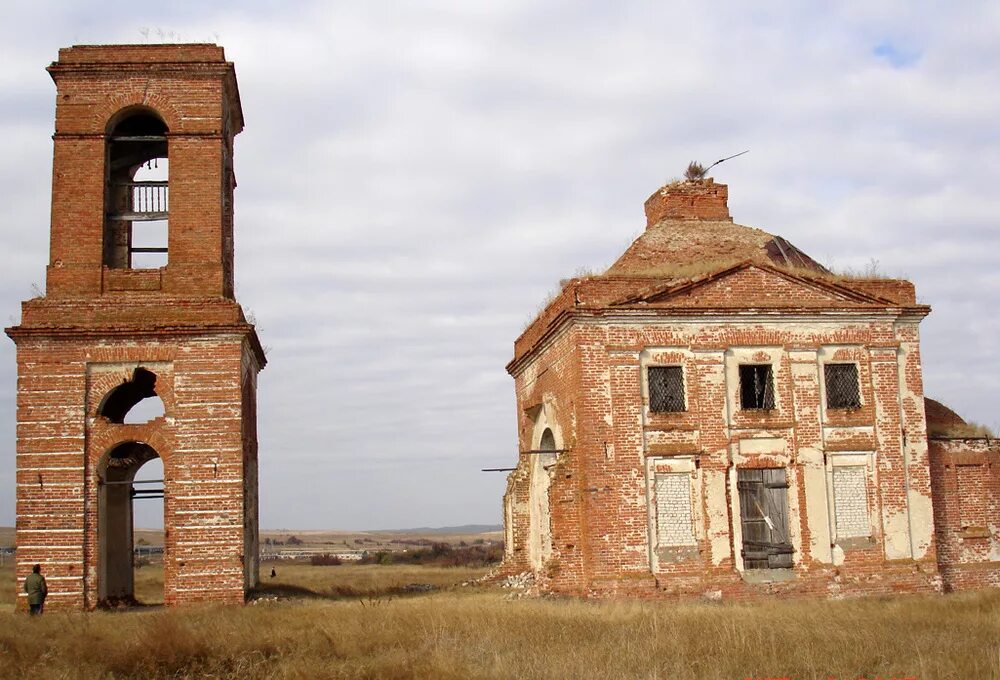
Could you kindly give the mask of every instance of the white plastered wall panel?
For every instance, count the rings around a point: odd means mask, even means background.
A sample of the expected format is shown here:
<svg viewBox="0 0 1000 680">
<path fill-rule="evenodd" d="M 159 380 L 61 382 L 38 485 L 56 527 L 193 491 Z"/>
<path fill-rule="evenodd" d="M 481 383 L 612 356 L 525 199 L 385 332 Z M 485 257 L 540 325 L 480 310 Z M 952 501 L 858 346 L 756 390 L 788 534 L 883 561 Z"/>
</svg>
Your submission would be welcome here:
<svg viewBox="0 0 1000 680">
<path fill-rule="evenodd" d="M 910 546 L 912 557 L 917 560 L 926 557 L 933 541 L 934 530 L 933 513 L 933 502 L 928 488 L 926 494 L 919 491 L 913 483 L 914 478 L 921 479 L 929 476 L 929 463 L 923 388 L 920 378 L 922 374 L 919 350 L 919 320 L 900 320 L 894 326 L 896 336 L 900 343 L 897 359 L 900 415 L 904 435 L 904 459 L 907 470 L 907 506 L 909 518 Z M 914 381 L 907 377 L 914 374 L 918 376 Z"/>
<path fill-rule="evenodd" d="M 832 556 L 830 518 L 828 506 L 828 492 L 824 453 L 823 426 L 820 400 L 822 395 L 819 378 L 821 371 L 817 349 L 795 349 L 788 352 L 794 393 L 796 459 L 798 463 L 805 496 L 805 514 L 804 521 L 809 531 L 810 541 L 808 548 L 810 558 L 822 563 L 832 563 Z M 816 437 L 808 438 L 805 425 L 812 425 L 818 433 Z"/>
</svg>

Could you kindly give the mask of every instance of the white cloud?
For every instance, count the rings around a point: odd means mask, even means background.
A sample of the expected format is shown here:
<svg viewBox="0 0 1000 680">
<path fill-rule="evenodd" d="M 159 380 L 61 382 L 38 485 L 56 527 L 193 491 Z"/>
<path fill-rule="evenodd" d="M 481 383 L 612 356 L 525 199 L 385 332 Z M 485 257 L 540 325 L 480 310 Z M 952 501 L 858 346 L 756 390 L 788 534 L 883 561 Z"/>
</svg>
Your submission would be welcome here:
<svg viewBox="0 0 1000 680">
<path fill-rule="evenodd" d="M 510 465 L 516 449 L 513 386 L 503 369 L 524 322 L 556 282 L 579 268 L 609 265 L 643 226 L 642 200 L 694 158 L 707 162 L 750 147 L 752 153 L 719 167 L 735 220 L 781 234 L 816 257 L 857 269 L 875 257 L 885 272 L 907 274 L 936 311 L 922 324 L 926 390 L 973 419 L 997 426 L 999 359 L 994 358 L 1000 308 L 995 295 L 1000 162 L 995 152 L 1000 124 L 1000 16 L 994 4 L 846 3 L 825 10 L 790 2 L 758 7 L 743 3 L 445 2 L 431 3 L 232 3 L 206 11 L 194 3 L 135 11 L 123 2 L 85 7 L 48 1 L 10 9 L 0 32 L 5 68 L 0 77 L 0 223 L 7 245 L 0 257 L 0 294 L 9 313 L 45 273 L 53 91 L 43 67 L 70 43 L 140 41 L 143 26 L 197 40 L 219 39 L 236 65 L 248 128 L 237 140 L 237 276 L 240 301 L 255 311 L 272 361 L 261 377 L 262 522 L 268 526 L 388 526 L 499 521 L 503 476 L 477 472 L 480 467 Z M 13 346 L 0 345 L 0 437 L 12 443 Z M 13 494 L 0 494 L 0 524 L 13 518 Z M 879 45 L 893 49 L 899 60 L 876 54 Z M 8 453 L 0 477 L 14 468 Z"/>
</svg>

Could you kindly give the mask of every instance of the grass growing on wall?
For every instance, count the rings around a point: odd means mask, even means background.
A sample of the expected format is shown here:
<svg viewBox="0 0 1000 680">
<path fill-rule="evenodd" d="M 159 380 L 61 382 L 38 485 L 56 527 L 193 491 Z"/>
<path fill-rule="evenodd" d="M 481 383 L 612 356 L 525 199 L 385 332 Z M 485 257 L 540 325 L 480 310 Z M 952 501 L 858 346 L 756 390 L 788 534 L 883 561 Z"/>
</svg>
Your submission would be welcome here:
<svg viewBox="0 0 1000 680">
<path fill-rule="evenodd" d="M 399 585 L 411 582 L 447 584 L 465 581 L 474 571 L 435 567 L 319 567 L 278 565 L 278 586 L 300 588 L 305 597 L 244 607 L 197 607 L 184 610 L 148 610 L 128 613 L 48 614 L 36 621 L 22 615 L 0 614 L 0 666 L 3 677 L 166 677 L 317 678 L 687 678 L 741 680 L 746 677 L 833 678 L 883 677 L 950 678 L 1000 678 L 1000 592 L 833 601 L 779 601 L 748 605 L 657 602 L 592 603 L 573 600 L 504 600 L 505 590 L 477 587 L 460 587 L 406 596 L 391 595 Z"/>
</svg>

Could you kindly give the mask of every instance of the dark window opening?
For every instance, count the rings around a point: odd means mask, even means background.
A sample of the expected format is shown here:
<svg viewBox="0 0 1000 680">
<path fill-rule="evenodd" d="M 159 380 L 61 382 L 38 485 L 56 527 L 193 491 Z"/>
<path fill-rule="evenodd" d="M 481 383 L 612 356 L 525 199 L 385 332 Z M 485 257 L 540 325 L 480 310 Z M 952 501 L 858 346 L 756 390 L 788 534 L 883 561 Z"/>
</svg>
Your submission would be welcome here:
<svg viewBox="0 0 1000 680">
<path fill-rule="evenodd" d="M 140 111 L 125 118 L 115 125 L 107 140 L 107 162 L 104 245 L 104 265 L 114 268 L 152 269 L 167 265 L 168 177 L 167 127 L 159 118 L 147 111 Z"/>
<path fill-rule="evenodd" d="M 852 363 L 826 364 L 824 368 L 827 407 L 833 409 L 855 409 L 861 407 L 861 400 L 857 365 Z"/>
<path fill-rule="evenodd" d="M 683 369 L 679 366 L 657 366 L 647 368 L 647 378 L 649 391 L 650 411 L 655 412 L 684 412 L 686 408 Z"/>
<path fill-rule="evenodd" d="M 547 470 L 557 462 L 556 445 L 553 433 L 550 428 L 546 428 L 541 438 L 539 446 L 539 451 L 543 451 L 547 453 L 536 453 L 538 462 L 543 468 Z"/>
<path fill-rule="evenodd" d="M 748 364 L 739 366 L 741 408 L 745 410 L 775 410 L 775 403 L 772 366 L 768 364 Z"/>
<path fill-rule="evenodd" d="M 767 468 L 763 469 L 738 469 L 738 482 L 742 535 L 742 555 L 745 569 L 785 569 L 793 567 L 792 556 L 794 551 L 790 543 L 788 531 L 788 506 L 787 499 L 788 487 L 785 468 Z"/>
<path fill-rule="evenodd" d="M 135 369 L 131 380 L 124 382 L 109 393 L 106 397 L 98 410 L 98 414 L 105 417 L 113 423 L 121 424 L 125 422 L 125 418 L 138 403 L 148 398 L 157 397 L 155 390 L 156 375 L 150 371 L 140 367 Z"/>
</svg>

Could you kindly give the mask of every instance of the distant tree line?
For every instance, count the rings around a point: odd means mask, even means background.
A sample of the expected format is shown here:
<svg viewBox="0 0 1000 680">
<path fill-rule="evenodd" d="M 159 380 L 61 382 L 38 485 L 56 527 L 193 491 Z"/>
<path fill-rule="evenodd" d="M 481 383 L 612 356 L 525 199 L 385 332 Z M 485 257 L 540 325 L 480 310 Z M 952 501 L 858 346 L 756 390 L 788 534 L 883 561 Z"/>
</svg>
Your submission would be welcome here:
<svg viewBox="0 0 1000 680">
<path fill-rule="evenodd" d="M 432 543 L 424 549 L 404 551 L 365 551 L 359 561 L 350 561 L 355 564 L 376 565 L 406 564 L 415 565 L 484 567 L 499 563 L 503 556 L 503 543 L 478 540 L 471 546 L 463 541 L 457 547 L 443 542 Z M 310 556 L 310 564 L 317 566 L 334 566 L 342 564 L 343 560 L 335 555 L 327 553 Z"/>
<path fill-rule="evenodd" d="M 500 562 L 503 556 L 503 542 L 489 542 L 472 545 L 462 544 L 456 547 L 441 541 L 423 549 L 406 551 L 384 551 L 366 552 L 360 561 L 361 564 L 413 564 L 443 566 L 459 566 L 478 567 L 487 566 Z"/>
</svg>

